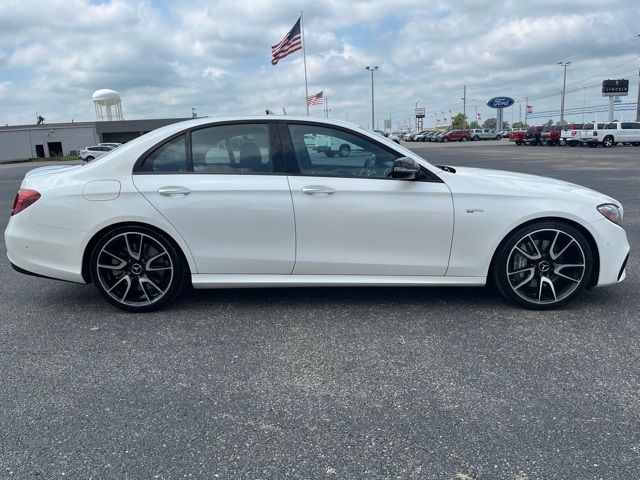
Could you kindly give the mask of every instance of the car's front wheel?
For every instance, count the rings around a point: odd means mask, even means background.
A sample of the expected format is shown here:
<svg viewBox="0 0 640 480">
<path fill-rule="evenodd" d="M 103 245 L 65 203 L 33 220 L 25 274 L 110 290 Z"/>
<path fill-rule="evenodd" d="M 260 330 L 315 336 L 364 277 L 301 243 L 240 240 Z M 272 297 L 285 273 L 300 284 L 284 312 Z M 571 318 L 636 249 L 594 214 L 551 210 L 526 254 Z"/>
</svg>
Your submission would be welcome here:
<svg viewBox="0 0 640 480">
<path fill-rule="evenodd" d="M 186 266 L 171 242 L 163 235 L 153 230 L 143 227 L 121 227 L 108 232 L 101 237 L 92 251 L 90 269 L 92 281 L 103 296 L 114 305 L 128 311 L 139 312 L 155 310 L 173 299 L 183 288 L 186 281 Z"/>
<path fill-rule="evenodd" d="M 525 226 L 511 234 L 496 252 L 492 271 L 493 279 L 499 290 L 505 297 L 530 309 L 551 309 L 565 304 L 583 290 L 590 280 L 593 268 L 593 253 L 587 240 L 579 230 L 567 224 L 559 222 L 540 222 Z"/>
</svg>

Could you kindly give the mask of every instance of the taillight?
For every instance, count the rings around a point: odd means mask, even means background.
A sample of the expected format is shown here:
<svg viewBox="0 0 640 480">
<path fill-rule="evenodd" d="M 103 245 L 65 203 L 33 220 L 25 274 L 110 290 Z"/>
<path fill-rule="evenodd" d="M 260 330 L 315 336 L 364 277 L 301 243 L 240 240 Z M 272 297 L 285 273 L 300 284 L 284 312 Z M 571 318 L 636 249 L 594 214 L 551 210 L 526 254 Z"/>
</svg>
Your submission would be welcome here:
<svg viewBox="0 0 640 480">
<path fill-rule="evenodd" d="M 592 134 L 593 136 L 597 136 L 597 131 L 593 131 Z"/>
<path fill-rule="evenodd" d="M 40 193 L 34 190 L 24 189 L 19 189 L 16 195 L 11 213 L 11 216 L 15 215 L 19 213 L 37 201 L 41 197 Z"/>
</svg>

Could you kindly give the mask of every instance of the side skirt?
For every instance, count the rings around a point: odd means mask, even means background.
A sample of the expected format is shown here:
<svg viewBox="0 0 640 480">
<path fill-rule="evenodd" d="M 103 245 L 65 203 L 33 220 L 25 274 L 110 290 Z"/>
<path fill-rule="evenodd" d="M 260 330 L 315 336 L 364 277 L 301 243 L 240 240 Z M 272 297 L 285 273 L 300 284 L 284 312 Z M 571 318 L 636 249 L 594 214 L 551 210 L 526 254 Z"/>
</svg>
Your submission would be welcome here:
<svg viewBox="0 0 640 480">
<path fill-rule="evenodd" d="M 457 277 L 435 276 L 380 276 L 358 275 L 258 275 L 239 274 L 192 274 L 192 281 L 194 288 L 200 289 L 213 288 L 240 288 L 275 287 L 350 286 L 485 286 L 487 277 Z"/>
</svg>

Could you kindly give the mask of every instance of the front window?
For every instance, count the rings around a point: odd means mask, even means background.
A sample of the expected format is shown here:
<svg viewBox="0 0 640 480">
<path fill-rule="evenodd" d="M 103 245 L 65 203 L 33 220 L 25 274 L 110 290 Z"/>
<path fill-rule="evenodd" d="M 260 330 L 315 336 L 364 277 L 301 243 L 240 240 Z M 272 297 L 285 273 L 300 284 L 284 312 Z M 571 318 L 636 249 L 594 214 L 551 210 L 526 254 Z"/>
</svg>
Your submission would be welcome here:
<svg viewBox="0 0 640 480">
<path fill-rule="evenodd" d="M 360 137 L 345 131 L 315 125 L 289 124 L 289 130 L 300 171 L 302 175 L 317 176 L 388 178 L 394 162 L 399 156 L 365 138 Z"/>
</svg>

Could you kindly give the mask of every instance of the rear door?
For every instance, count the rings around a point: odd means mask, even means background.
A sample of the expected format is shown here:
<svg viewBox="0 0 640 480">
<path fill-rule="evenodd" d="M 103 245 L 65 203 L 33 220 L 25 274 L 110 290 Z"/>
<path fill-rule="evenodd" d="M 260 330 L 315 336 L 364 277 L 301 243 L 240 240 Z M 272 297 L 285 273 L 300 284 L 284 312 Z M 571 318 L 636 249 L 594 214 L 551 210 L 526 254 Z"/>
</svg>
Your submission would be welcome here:
<svg viewBox="0 0 640 480">
<path fill-rule="evenodd" d="M 295 233 L 292 201 L 282 159 L 282 153 L 276 125 L 268 122 L 236 123 L 203 126 L 173 137 L 141 159 L 136 166 L 133 177 L 137 188 L 182 235 L 195 259 L 198 273 L 259 274 L 290 274 L 294 265 L 295 253 Z"/>
</svg>

